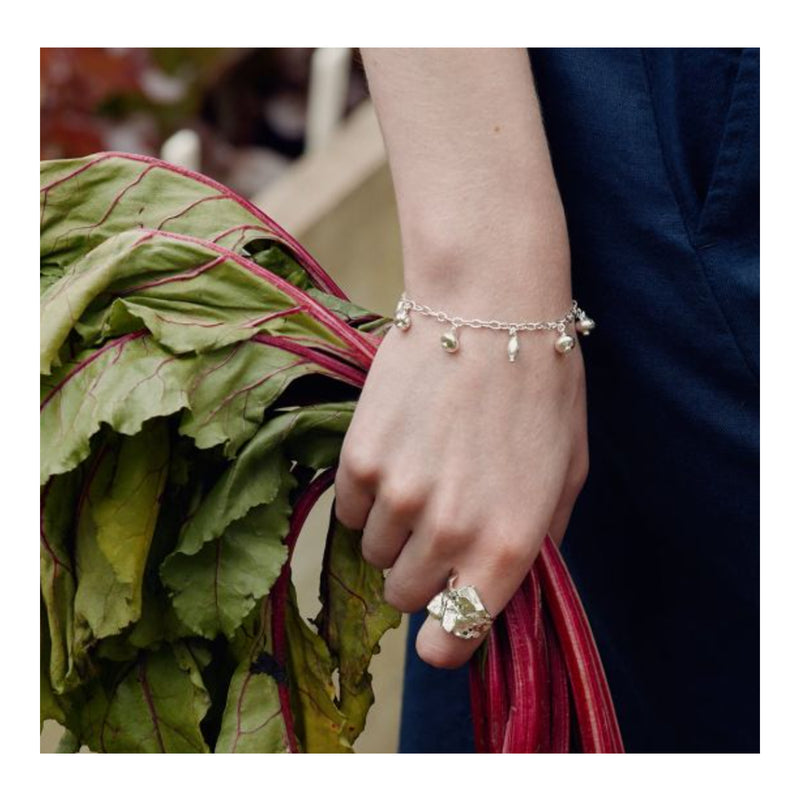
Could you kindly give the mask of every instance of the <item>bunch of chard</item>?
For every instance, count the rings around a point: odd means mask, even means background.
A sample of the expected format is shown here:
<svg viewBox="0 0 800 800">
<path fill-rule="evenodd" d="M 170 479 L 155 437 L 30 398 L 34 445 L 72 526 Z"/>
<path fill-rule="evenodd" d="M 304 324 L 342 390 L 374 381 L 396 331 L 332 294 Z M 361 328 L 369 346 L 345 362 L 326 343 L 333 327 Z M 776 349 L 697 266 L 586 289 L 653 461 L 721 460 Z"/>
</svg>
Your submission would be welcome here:
<svg viewBox="0 0 800 800">
<path fill-rule="evenodd" d="M 61 749 L 106 752 L 350 752 L 374 701 L 369 664 L 385 631 L 400 624 L 401 614 L 383 601 L 383 576 L 360 557 L 360 534 L 341 525 L 331 512 L 319 583 L 320 610 L 314 619 L 302 618 L 290 572 L 293 549 L 310 510 L 333 483 L 340 447 L 376 350 L 391 320 L 354 305 L 301 245 L 256 207 L 209 178 L 152 158 L 122 153 L 100 153 L 80 159 L 41 163 L 41 720 L 55 719 L 66 728 Z M 480 749 L 509 752 L 565 749 L 578 738 L 569 721 L 575 715 L 582 750 L 621 750 L 610 698 L 585 616 L 557 551 L 549 545 L 473 660 L 473 699 L 488 725 L 476 733 Z"/>
</svg>

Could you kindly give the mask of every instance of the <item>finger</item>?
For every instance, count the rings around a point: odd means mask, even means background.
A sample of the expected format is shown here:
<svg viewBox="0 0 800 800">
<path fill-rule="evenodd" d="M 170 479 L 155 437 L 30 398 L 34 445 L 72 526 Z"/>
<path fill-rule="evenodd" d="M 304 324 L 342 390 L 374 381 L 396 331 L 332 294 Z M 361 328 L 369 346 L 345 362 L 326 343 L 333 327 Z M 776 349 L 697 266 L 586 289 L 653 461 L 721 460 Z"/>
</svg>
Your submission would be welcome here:
<svg viewBox="0 0 800 800">
<path fill-rule="evenodd" d="M 426 534 L 425 527 L 421 526 L 411 533 L 384 582 L 384 600 L 399 610 L 410 613 L 424 608 L 434 595 L 438 593 L 446 584 L 452 564 L 448 556 L 434 550 L 431 536 Z"/>
<path fill-rule="evenodd" d="M 534 556 L 529 553 L 511 548 L 481 559 L 475 559 L 457 569 L 457 577 L 453 587 L 473 585 L 488 612 L 496 618 L 505 607 L 519 587 L 532 564 Z M 416 650 L 421 659 L 438 668 L 455 669 L 466 663 L 488 635 L 488 631 L 476 639 L 462 639 L 444 630 L 439 619 L 429 616 L 420 628 L 416 640 Z M 446 588 L 444 584 L 438 590 Z"/>
<path fill-rule="evenodd" d="M 370 483 L 361 476 L 353 473 L 352 468 L 345 462 L 340 460 L 336 473 L 334 487 L 335 496 L 334 511 L 336 518 L 344 525 L 353 530 L 363 530 L 375 498 L 375 493 Z"/>
<path fill-rule="evenodd" d="M 413 515 L 411 506 L 403 506 L 401 501 L 388 491 L 381 487 L 370 510 L 364 527 L 362 539 L 362 555 L 369 564 L 381 569 L 392 567 L 410 535 Z"/>
</svg>

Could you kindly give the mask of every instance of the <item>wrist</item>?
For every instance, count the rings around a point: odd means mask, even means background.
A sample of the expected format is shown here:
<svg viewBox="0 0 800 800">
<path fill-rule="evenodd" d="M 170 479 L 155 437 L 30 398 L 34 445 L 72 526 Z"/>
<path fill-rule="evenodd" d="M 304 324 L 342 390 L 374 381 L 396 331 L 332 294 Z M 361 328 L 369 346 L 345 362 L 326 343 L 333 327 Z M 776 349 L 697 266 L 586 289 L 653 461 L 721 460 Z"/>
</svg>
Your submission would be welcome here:
<svg viewBox="0 0 800 800">
<path fill-rule="evenodd" d="M 571 305 L 570 253 L 564 214 L 524 212 L 519 209 L 495 224 L 472 220 L 468 229 L 464 223 L 438 215 L 435 227 L 429 222 L 403 226 L 404 284 L 408 294 L 421 302 L 447 309 L 458 315 L 515 318 L 558 316 Z"/>
<path fill-rule="evenodd" d="M 471 250 L 466 244 L 436 253 L 429 251 L 423 257 L 404 260 L 404 288 L 410 298 L 461 317 L 476 317 L 518 320 L 556 317 L 568 310 L 572 302 L 569 253 L 535 248 L 528 249 L 484 244 Z"/>
</svg>

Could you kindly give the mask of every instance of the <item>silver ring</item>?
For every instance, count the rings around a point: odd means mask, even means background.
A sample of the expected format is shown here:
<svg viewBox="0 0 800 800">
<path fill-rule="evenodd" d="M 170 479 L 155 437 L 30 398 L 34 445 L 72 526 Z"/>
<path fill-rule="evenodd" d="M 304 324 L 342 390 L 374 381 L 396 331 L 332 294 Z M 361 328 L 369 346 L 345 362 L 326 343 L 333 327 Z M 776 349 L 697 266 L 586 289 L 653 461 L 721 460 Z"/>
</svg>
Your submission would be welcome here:
<svg viewBox="0 0 800 800">
<path fill-rule="evenodd" d="M 489 629 L 493 621 L 492 615 L 488 613 L 475 587 L 471 585 L 454 588 L 456 575 L 452 574 L 448 581 L 448 587 L 434 596 L 427 606 L 427 610 L 432 617 L 439 619 L 444 630 L 460 638 L 471 639 L 480 637 Z"/>
</svg>

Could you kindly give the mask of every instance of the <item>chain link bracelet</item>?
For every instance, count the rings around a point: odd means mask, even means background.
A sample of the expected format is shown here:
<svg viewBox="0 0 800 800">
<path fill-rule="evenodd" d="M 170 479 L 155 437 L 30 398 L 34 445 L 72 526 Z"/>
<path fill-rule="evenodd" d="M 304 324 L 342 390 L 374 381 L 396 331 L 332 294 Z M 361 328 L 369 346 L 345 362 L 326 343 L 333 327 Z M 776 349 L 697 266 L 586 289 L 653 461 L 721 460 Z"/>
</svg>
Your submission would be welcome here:
<svg viewBox="0 0 800 800">
<path fill-rule="evenodd" d="M 425 316 L 430 316 L 441 322 L 450 324 L 450 329 L 441 335 L 440 342 L 443 349 L 448 353 L 454 353 L 459 350 L 460 344 L 457 331 L 460 327 L 485 328 L 496 330 L 504 330 L 508 332 L 507 353 L 509 362 L 516 361 L 520 348 L 518 334 L 522 331 L 552 331 L 558 334 L 554 344 L 555 349 L 561 354 L 567 353 L 576 346 L 576 338 L 568 332 L 568 326 L 573 324 L 576 331 L 586 336 L 595 328 L 595 322 L 573 301 L 570 310 L 559 319 L 552 321 L 506 322 L 495 320 L 466 319 L 459 316 L 451 316 L 442 311 L 437 311 L 408 297 L 404 290 L 397 304 L 394 316 L 394 323 L 401 331 L 407 331 L 411 324 L 410 312 L 413 311 Z"/>
</svg>

